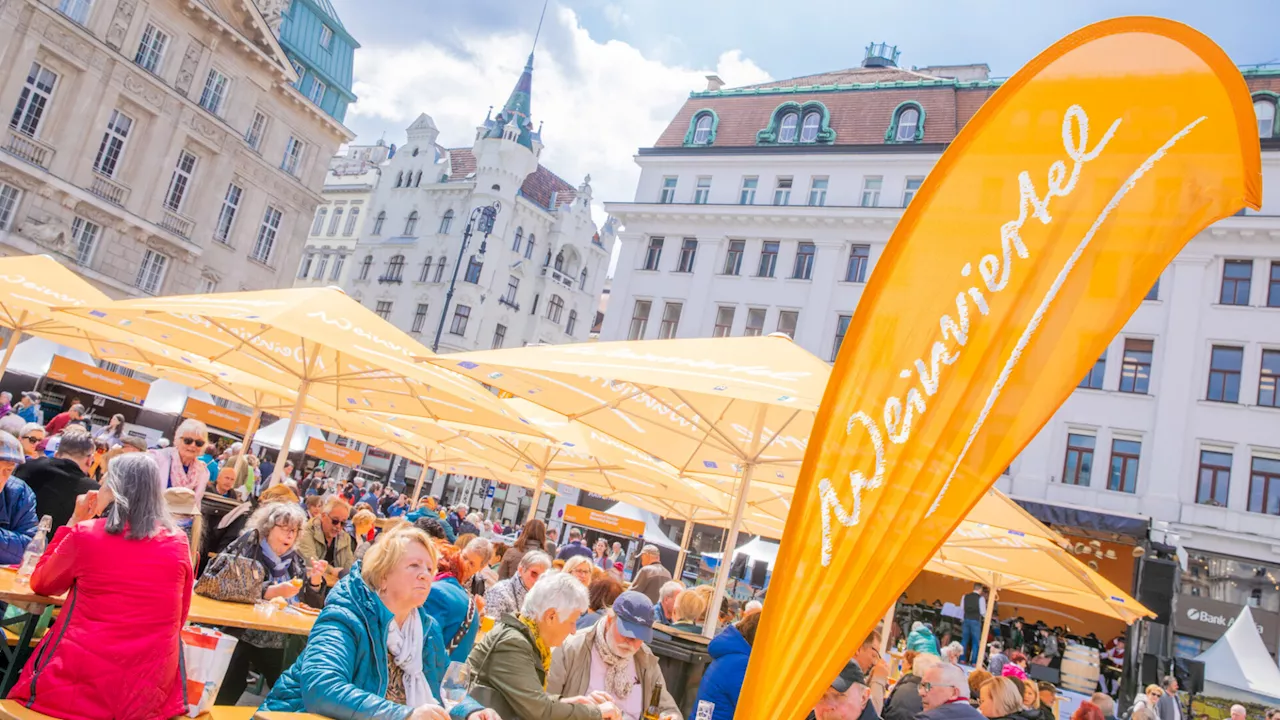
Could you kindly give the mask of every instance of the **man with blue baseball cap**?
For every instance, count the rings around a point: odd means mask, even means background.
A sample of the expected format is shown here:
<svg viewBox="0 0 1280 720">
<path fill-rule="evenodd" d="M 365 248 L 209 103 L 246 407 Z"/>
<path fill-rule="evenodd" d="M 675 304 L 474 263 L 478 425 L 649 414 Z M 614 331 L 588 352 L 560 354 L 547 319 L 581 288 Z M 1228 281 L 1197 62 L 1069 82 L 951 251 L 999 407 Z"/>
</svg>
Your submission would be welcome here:
<svg viewBox="0 0 1280 720">
<path fill-rule="evenodd" d="M 565 698 L 590 697 L 600 698 L 604 695 L 629 717 L 638 718 L 643 714 L 656 686 L 662 686 L 659 707 L 661 720 L 683 720 L 677 705 L 668 691 L 656 658 L 646 644 L 653 639 L 654 605 L 644 594 L 633 591 L 620 593 L 605 617 L 591 626 L 578 631 L 554 651 L 547 683 L 547 693 Z"/>
<path fill-rule="evenodd" d="M 0 431 L 0 564 L 21 564 L 27 545 L 34 536 L 38 526 L 38 519 L 35 512 L 36 500 L 34 493 L 22 480 L 12 476 L 14 469 L 24 461 L 24 452 L 18 440 L 8 433 Z"/>
</svg>

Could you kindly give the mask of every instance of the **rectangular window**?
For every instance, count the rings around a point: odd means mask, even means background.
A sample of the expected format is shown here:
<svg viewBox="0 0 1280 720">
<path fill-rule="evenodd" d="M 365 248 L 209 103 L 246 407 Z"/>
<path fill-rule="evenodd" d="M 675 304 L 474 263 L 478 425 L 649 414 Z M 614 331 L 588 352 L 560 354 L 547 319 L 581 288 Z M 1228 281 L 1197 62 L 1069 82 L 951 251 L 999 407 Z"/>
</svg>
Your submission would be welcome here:
<svg viewBox="0 0 1280 720">
<path fill-rule="evenodd" d="M 1077 387 L 1089 389 L 1102 389 L 1104 379 L 1106 363 L 1106 351 L 1097 359 L 1089 371 Z"/>
<path fill-rule="evenodd" d="M 753 205 L 755 202 L 756 191 L 758 186 L 758 177 L 744 177 L 741 185 L 739 205 Z"/>
<path fill-rule="evenodd" d="M 1202 450 L 1200 454 L 1199 472 L 1196 499 L 1196 503 L 1223 507 L 1227 507 L 1229 482 L 1232 462 L 1232 455 L 1225 452 Z"/>
<path fill-rule="evenodd" d="M 785 334 L 790 338 L 794 339 L 796 328 L 798 324 L 798 311 L 779 311 L 776 332 Z"/>
<path fill-rule="evenodd" d="M 1089 486 L 1096 440 L 1092 435 L 1068 433 L 1067 444 L 1062 481 L 1066 485 Z"/>
<path fill-rule="evenodd" d="M 269 264 L 272 256 L 282 217 L 281 211 L 269 205 L 265 211 L 253 249 L 250 256 L 254 259 L 265 264 Z"/>
<path fill-rule="evenodd" d="M 385 320 L 389 320 L 393 303 L 390 301 L 377 301 L 375 309 L 375 313 L 381 318 Z"/>
<path fill-rule="evenodd" d="M 1224 260 L 1220 299 L 1220 303 L 1224 305 L 1248 306 L 1251 286 L 1252 266 L 1252 260 Z"/>
<path fill-rule="evenodd" d="M 674 203 L 678 178 L 671 176 L 664 177 L 659 200 L 659 204 L 669 204 Z"/>
<path fill-rule="evenodd" d="M 1280 460 L 1261 457 L 1253 457 L 1251 463 L 1251 472 L 1249 492 L 1248 511 L 1276 515 L 1280 515 Z"/>
<path fill-rule="evenodd" d="M 465 336 L 470 313 L 470 307 L 465 305 L 456 305 L 450 328 L 450 333 L 454 335 Z"/>
<path fill-rule="evenodd" d="M 812 273 L 816 249 L 815 243 L 810 242 L 798 242 L 793 271 L 793 279 L 810 280 Z"/>
<path fill-rule="evenodd" d="M 38 63 L 33 62 L 23 85 L 18 102 L 11 118 L 10 127 L 30 137 L 37 137 L 48 106 L 51 100 L 58 76 Z"/>
<path fill-rule="evenodd" d="M 748 308 L 748 314 L 746 320 L 744 332 L 744 336 L 749 337 L 756 337 L 762 335 L 767 312 L 767 308 Z"/>
<path fill-rule="evenodd" d="M 740 274 L 742 260 L 745 253 L 745 240 L 730 240 L 725 262 L 723 274 L 727 275 L 736 276 Z"/>
<path fill-rule="evenodd" d="M 658 335 L 659 339 L 670 339 L 675 337 L 677 332 L 683 304 L 674 302 L 667 302 L 664 306 L 663 316 L 661 321 Z"/>
<path fill-rule="evenodd" d="M 577 314 L 576 310 L 570 310 L 565 328 L 565 334 L 572 336 L 575 332 L 577 319 Z"/>
<path fill-rule="evenodd" d="M 759 259 L 758 266 L 757 276 L 770 278 L 774 277 L 777 259 L 780 243 L 777 241 L 764 241 Z"/>
<path fill-rule="evenodd" d="M 93 169 L 98 173 L 108 178 L 114 178 L 121 157 L 132 126 L 132 119 L 118 110 L 113 110 L 109 119 L 94 162 Z"/>
<path fill-rule="evenodd" d="M 326 25 L 322 25 L 320 37 L 320 46 L 326 50 L 330 49 L 334 35 L 332 29 Z"/>
<path fill-rule="evenodd" d="M 67 17 L 79 24 L 83 25 L 86 23 L 91 5 L 91 0 L 60 0 L 59 7 L 59 11 Z"/>
<path fill-rule="evenodd" d="M 1144 301 L 1157 301 L 1159 298 L 1159 278 L 1157 278 L 1155 282 L 1144 298 Z"/>
<path fill-rule="evenodd" d="M 217 281 L 210 277 L 202 277 L 199 292 L 199 294 L 210 294 L 216 292 L 217 286 Z"/>
<path fill-rule="evenodd" d="M 849 326 L 851 322 L 851 315 L 839 315 L 837 319 L 837 324 L 834 339 L 830 362 L 834 363 L 837 359 Z"/>
<path fill-rule="evenodd" d="M 251 149 L 259 151 L 262 140 L 265 134 L 267 123 L 267 118 L 265 114 L 260 111 L 255 111 L 253 119 L 245 135 L 245 140 Z"/>
<path fill-rule="evenodd" d="M 809 192 L 808 203 L 809 206 L 825 206 L 829 179 L 825 177 L 814 177 L 811 181 L 811 187 Z"/>
<path fill-rule="evenodd" d="M 142 36 L 135 58 L 135 63 L 147 71 L 158 74 L 160 65 L 169 40 L 168 35 L 152 24 L 148 23 Z"/>
<path fill-rule="evenodd" d="M 282 162 L 281 169 L 290 174 L 297 176 L 300 171 L 305 147 L 305 143 L 299 140 L 295 137 L 291 136 L 288 141 Z"/>
<path fill-rule="evenodd" d="M 711 184 L 711 177 L 707 176 L 701 176 L 697 178 L 694 199 L 694 204 L 707 204 L 709 200 L 709 195 Z"/>
<path fill-rule="evenodd" d="M 677 272 L 686 273 L 692 273 L 696 256 L 697 242 L 695 238 L 683 238 L 678 265 Z"/>
<path fill-rule="evenodd" d="M 736 308 L 733 306 L 718 306 L 713 333 L 713 337 L 726 337 L 730 336 Z"/>
<path fill-rule="evenodd" d="M 647 249 L 643 269 L 650 271 L 657 271 L 659 268 L 661 254 L 664 242 L 664 237 L 651 237 Z"/>
<path fill-rule="evenodd" d="M 214 239 L 225 244 L 229 244 L 229 240 L 243 192 L 242 188 L 234 184 L 229 184 L 217 220 L 214 233 Z"/>
<path fill-rule="evenodd" d="M 323 254 L 319 256 L 314 277 L 314 279 L 323 281 L 330 257 L 330 254 Z"/>
<path fill-rule="evenodd" d="M 877 207 L 879 203 L 880 194 L 883 182 L 882 176 L 866 176 L 864 179 L 861 197 L 861 207 Z"/>
<path fill-rule="evenodd" d="M 145 253 L 134 286 L 151 295 L 159 294 L 167 268 L 168 257 L 149 248 Z"/>
<path fill-rule="evenodd" d="M 325 83 L 320 80 L 312 73 L 312 82 L 308 94 L 308 98 L 316 105 L 321 105 L 325 97 L 327 87 Z"/>
<path fill-rule="evenodd" d="M 411 331 L 415 333 L 421 332 L 425 323 L 428 311 L 428 305 L 424 303 L 417 304 L 413 320 L 411 327 Z"/>
<path fill-rule="evenodd" d="M 225 98 L 229 80 L 226 76 L 217 70 L 211 68 L 208 73 L 199 103 L 204 108 L 215 115 L 219 115 Z"/>
<path fill-rule="evenodd" d="M 778 206 L 784 206 L 789 204 L 793 180 L 791 177 L 778 177 L 776 183 L 775 191 L 773 199 L 773 205 Z"/>
<path fill-rule="evenodd" d="M 329 279 L 335 281 L 340 280 L 341 274 L 345 264 L 346 255 L 342 254 L 338 254 L 335 259 L 334 265 Z"/>
<path fill-rule="evenodd" d="M 76 252 L 75 256 L 77 264 L 84 266 L 88 266 L 92 259 L 93 254 L 96 247 L 101 229 L 99 225 L 77 216 L 73 220 L 71 231 L 72 240 L 75 246 Z"/>
<path fill-rule="evenodd" d="M 1280 350 L 1264 350 L 1262 352 L 1259 380 L 1258 405 L 1272 407 L 1280 407 Z M 3 227 L 3 207 L 0 203 L 0 227 Z"/>
<path fill-rule="evenodd" d="M 1280 262 L 1274 261 L 1270 264 L 1269 273 L 1267 304 L 1268 307 L 1280 307 Z"/>
<path fill-rule="evenodd" d="M 299 279 L 305 279 L 309 277 L 314 261 L 314 253 L 305 253 L 300 262 L 299 269 L 296 276 Z"/>
<path fill-rule="evenodd" d="M 907 177 L 905 183 L 902 204 L 904 208 L 908 206 L 918 192 L 924 179 L 920 177 Z"/>
<path fill-rule="evenodd" d="M 1121 392 L 1144 394 L 1148 393 L 1154 341 L 1130 338 L 1125 340 L 1119 388 Z"/>
<path fill-rule="evenodd" d="M 844 281 L 848 282 L 865 283 L 869 264 L 869 245 L 853 245 L 850 249 Z"/>
<path fill-rule="evenodd" d="M 500 299 L 502 303 L 514 307 L 517 299 L 519 283 L 519 278 L 513 276 L 509 276 L 508 286 L 505 293 Z"/>
<path fill-rule="evenodd" d="M 18 188 L 6 184 L 0 183 L 0 231 L 9 229 L 15 214 L 18 202 L 20 198 L 21 192 Z"/>
<path fill-rule="evenodd" d="M 172 212 L 180 212 L 192 179 L 197 160 L 195 155 L 183 149 L 180 153 L 165 196 L 164 207 Z"/>
<path fill-rule="evenodd" d="M 633 313 L 629 329 L 628 336 L 628 340 L 639 340 L 644 338 L 651 308 L 651 301 L 645 300 L 636 300 L 633 309 Z"/>
<path fill-rule="evenodd" d="M 492 349 L 498 349 L 502 348 L 505 341 L 506 326 L 502 324 L 497 324 L 495 328 L 494 334 L 491 346 Z"/>
<path fill-rule="evenodd" d="M 468 265 L 464 277 L 464 281 L 469 283 L 476 284 L 479 282 L 483 264 L 477 257 L 473 255 L 468 260 Z"/>
<path fill-rule="evenodd" d="M 1231 403 L 1238 403 L 1243 359 L 1243 347 L 1213 346 L 1211 352 L 1211 359 L 1206 400 Z"/>
<path fill-rule="evenodd" d="M 297 60 L 291 57 L 290 56 L 289 60 L 298 78 L 297 83 L 293 86 L 296 88 L 301 89 L 304 76 L 305 78 L 305 67 Z"/>
<path fill-rule="evenodd" d="M 1136 492 L 1136 487 L 1141 447 L 1141 443 L 1135 440 L 1113 439 L 1107 489 L 1132 494 Z"/>
</svg>

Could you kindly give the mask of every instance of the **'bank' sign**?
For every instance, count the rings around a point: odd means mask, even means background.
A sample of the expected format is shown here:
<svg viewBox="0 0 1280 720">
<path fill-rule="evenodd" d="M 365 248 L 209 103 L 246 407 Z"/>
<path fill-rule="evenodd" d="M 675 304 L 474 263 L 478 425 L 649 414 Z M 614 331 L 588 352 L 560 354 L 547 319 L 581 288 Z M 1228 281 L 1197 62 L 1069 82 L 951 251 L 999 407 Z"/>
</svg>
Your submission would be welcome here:
<svg viewBox="0 0 1280 720">
<path fill-rule="evenodd" d="M 1175 615 L 1174 628 L 1175 632 L 1213 641 L 1218 639 L 1235 620 L 1240 611 L 1241 606 L 1208 598 L 1184 595 L 1178 597 L 1178 611 Z M 1270 653 L 1275 654 L 1277 650 L 1277 642 L 1280 635 L 1280 614 L 1253 607 L 1251 612 L 1264 643 Z"/>
</svg>

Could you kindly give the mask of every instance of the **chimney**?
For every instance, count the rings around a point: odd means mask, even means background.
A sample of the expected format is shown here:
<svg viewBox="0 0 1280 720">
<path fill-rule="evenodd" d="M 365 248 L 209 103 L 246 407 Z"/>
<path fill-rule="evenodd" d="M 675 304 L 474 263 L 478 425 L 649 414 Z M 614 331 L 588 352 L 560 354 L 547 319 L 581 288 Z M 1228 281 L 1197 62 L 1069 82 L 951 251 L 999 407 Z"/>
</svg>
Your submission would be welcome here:
<svg viewBox="0 0 1280 720">
<path fill-rule="evenodd" d="M 706 75 L 707 85 L 706 91 L 711 92 L 717 91 L 724 87 L 725 83 L 717 74 Z"/>
</svg>

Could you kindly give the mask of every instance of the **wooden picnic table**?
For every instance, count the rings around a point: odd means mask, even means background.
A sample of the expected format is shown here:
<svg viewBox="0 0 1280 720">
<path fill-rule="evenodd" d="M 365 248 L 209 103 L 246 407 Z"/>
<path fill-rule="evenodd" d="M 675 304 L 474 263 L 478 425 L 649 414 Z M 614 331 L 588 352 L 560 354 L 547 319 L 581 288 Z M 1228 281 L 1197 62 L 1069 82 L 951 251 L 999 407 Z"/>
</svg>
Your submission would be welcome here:
<svg viewBox="0 0 1280 720">
<path fill-rule="evenodd" d="M 224 706 L 215 706 L 207 712 L 198 716 L 195 720 L 326 720 L 321 716 L 305 713 L 264 712 L 252 707 Z M 0 720 L 53 720 L 50 717 L 26 708 L 16 701 L 0 700 Z"/>
</svg>

